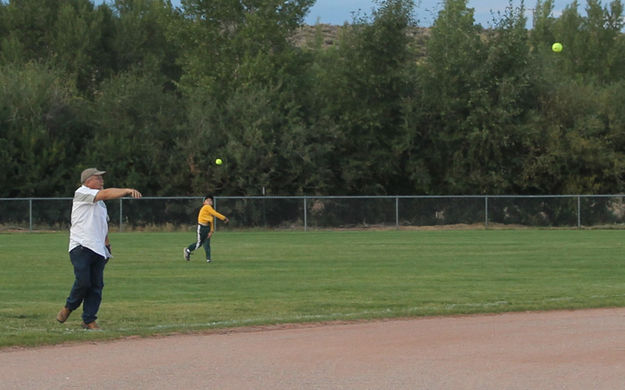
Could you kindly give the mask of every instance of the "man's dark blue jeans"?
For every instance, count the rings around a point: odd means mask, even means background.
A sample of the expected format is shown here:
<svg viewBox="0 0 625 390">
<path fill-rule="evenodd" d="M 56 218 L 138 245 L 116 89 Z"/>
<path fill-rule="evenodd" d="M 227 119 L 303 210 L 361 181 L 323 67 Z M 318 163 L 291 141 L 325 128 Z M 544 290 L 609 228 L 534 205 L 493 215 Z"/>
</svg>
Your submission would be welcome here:
<svg viewBox="0 0 625 390">
<path fill-rule="evenodd" d="M 66 302 L 66 307 L 73 311 L 83 304 L 83 311 L 82 318 L 85 324 L 91 323 L 97 319 L 97 314 L 102 298 L 102 290 L 104 286 L 103 273 L 107 260 L 91 250 L 82 246 L 78 246 L 70 251 L 70 259 L 74 267 L 75 281 Z"/>
</svg>

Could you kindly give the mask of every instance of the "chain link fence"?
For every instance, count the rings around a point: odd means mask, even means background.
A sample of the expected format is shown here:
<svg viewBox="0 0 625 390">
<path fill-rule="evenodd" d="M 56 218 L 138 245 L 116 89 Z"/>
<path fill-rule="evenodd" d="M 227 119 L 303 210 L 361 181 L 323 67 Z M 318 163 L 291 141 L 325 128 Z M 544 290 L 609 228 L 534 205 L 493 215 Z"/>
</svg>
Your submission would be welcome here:
<svg viewBox="0 0 625 390">
<path fill-rule="evenodd" d="M 470 195 L 466 196 L 292 196 L 215 197 L 215 208 L 231 219 L 228 225 L 218 222 L 218 230 L 254 229 L 297 229 L 390 228 L 468 225 L 487 228 L 507 226 L 583 228 L 594 227 L 625 228 L 625 208 L 624 195 L 485 196 Z M 145 197 L 141 199 L 125 198 L 106 202 L 110 219 L 110 231 L 170 231 L 194 229 L 198 211 L 202 204 L 202 197 Z M 69 229 L 72 198 L 0 198 L 0 231 L 41 231 Z"/>
</svg>

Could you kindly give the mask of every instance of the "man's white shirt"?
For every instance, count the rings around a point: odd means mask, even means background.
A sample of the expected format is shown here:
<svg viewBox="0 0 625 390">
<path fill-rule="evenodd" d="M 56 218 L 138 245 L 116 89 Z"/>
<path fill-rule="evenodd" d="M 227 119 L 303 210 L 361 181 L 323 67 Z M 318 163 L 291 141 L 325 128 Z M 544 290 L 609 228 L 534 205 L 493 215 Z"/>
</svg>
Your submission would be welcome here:
<svg viewBox="0 0 625 390">
<path fill-rule="evenodd" d="M 106 258 L 112 257 L 105 246 L 105 241 L 108 231 L 108 221 L 109 219 L 106 206 L 103 201 L 99 201 L 95 202 L 95 198 L 99 190 L 89 188 L 83 185 L 76 190 L 74 195 L 72 208 L 69 247 L 69 251 L 80 245 L 90 249 L 94 252 Z"/>
</svg>

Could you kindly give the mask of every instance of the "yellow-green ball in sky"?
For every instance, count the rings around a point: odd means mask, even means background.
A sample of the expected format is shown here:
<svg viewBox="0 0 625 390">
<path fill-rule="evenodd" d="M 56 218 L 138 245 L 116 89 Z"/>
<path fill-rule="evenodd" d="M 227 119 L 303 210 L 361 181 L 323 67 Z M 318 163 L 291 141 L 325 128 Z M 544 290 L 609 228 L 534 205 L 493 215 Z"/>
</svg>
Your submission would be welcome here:
<svg viewBox="0 0 625 390">
<path fill-rule="evenodd" d="M 222 165 L 223 163 L 222 159 L 218 158 L 215 160 L 215 164 L 218 165 Z"/>
<path fill-rule="evenodd" d="M 552 45 L 552 50 L 557 53 L 561 52 L 563 49 L 563 45 L 561 43 L 557 42 Z"/>
</svg>

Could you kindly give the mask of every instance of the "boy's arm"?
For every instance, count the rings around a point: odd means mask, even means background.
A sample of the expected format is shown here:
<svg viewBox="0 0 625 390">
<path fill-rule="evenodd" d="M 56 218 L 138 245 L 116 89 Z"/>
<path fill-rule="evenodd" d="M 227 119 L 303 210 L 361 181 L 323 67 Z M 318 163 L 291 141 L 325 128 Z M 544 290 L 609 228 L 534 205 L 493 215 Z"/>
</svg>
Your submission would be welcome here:
<svg viewBox="0 0 625 390">
<path fill-rule="evenodd" d="M 214 208 L 210 207 L 209 212 L 210 210 L 211 215 L 218 218 L 226 223 L 230 222 L 229 221 L 229 219 L 225 216 L 215 210 Z"/>
</svg>

